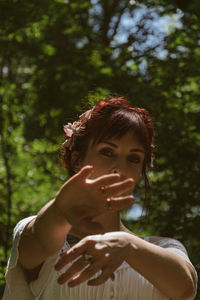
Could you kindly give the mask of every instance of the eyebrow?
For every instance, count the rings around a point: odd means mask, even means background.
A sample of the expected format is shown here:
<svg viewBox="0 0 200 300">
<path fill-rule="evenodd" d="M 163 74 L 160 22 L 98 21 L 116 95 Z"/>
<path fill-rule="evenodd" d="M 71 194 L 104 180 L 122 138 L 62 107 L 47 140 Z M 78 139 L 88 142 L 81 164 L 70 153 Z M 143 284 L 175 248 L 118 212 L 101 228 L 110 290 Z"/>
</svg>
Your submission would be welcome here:
<svg viewBox="0 0 200 300">
<path fill-rule="evenodd" d="M 143 149 L 139 148 L 134 148 L 129 151 L 131 152 L 138 152 L 145 153 L 145 151 Z M 102 141 L 102 143 L 108 144 L 113 147 L 116 148 L 117 148 L 119 147 L 115 144 L 111 142 L 106 141 Z"/>
</svg>

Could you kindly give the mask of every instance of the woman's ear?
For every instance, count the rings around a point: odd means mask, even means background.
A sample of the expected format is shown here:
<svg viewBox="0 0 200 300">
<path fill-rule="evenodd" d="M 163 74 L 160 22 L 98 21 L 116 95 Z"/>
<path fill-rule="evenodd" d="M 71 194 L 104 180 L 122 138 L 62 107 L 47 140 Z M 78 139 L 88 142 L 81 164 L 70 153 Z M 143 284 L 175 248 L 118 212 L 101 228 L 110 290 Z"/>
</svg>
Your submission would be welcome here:
<svg viewBox="0 0 200 300">
<path fill-rule="evenodd" d="M 73 170 L 76 174 L 82 167 L 82 158 L 80 157 L 80 153 L 77 151 L 73 151 L 71 155 L 71 164 L 73 168 Z"/>
</svg>

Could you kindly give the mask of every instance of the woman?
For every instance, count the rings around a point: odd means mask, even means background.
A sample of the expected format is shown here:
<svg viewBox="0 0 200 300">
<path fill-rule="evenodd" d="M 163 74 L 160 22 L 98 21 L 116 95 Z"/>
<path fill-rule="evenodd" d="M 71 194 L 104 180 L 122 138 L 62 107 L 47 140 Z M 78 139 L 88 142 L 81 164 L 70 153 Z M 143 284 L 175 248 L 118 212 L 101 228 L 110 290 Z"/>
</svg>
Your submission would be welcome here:
<svg viewBox="0 0 200 300">
<path fill-rule="evenodd" d="M 65 126 L 66 139 L 63 145 L 62 153 L 63 161 L 67 168 L 71 177 L 61 188 L 54 199 L 41 209 L 36 217 L 31 217 L 21 221 L 15 228 L 13 248 L 6 275 L 7 285 L 3 300 L 10 299 L 39 299 L 46 300 L 56 299 L 60 300 L 65 299 L 116 299 L 120 300 L 129 299 L 144 299 L 158 300 L 171 299 L 175 300 L 194 299 L 196 288 L 197 276 L 183 245 L 177 241 L 169 238 L 153 237 L 140 238 L 124 227 L 120 220 L 119 210 L 127 207 L 134 203 L 131 194 L 142 175 L 147 190 L 149 186 L 147 172 L 153 161 L 153 125 L 147 110 L 134 108 L 124 99 L 118 97 L 98 102 L 92 109 L 81 115 L 78 121 Z"/>
</svg>

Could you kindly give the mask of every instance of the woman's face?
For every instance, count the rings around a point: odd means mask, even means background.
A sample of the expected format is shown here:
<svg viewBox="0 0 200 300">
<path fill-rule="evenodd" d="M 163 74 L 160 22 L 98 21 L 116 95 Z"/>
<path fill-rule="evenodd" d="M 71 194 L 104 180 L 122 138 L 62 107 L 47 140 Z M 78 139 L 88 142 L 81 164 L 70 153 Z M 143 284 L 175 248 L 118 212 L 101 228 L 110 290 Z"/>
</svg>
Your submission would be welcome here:
<svg viewBox="0 0 200 300">
<path fill-rule="evenodd" d="M 102 175 L 112 173 L 117 171 L 120 175 L 122 180 L 129 178 L 133 178 L 136 184 L 141 176 L 144 158 L 144 150 L 143 146 L 139 142 L 138 140 L 130 131 L 120 138 L 106 139 L 102 141 L 98 144 L 93 145 L 92 142 L 89 146 L 86 155 L 81 164 L 81 167 L 88 165 L 93 165 L 93 171 L 90 177 L 92 179 L 96 178 Z"/>
</svg>

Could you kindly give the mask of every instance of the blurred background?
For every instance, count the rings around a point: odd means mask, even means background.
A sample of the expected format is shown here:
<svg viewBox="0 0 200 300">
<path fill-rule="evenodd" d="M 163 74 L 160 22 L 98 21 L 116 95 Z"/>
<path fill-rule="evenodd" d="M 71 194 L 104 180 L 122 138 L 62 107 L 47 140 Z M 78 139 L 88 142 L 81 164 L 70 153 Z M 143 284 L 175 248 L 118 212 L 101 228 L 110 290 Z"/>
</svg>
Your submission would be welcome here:
<svg viewBox="0 0 200 300">
<path fill-rule="evenodd" d="M 12 0 L 0 0 L 0 225 L 0 297 L 4 288 L 4 274 L 11 247 L 13 228 L 20 219 L 36 213 L 42 205 L 53 198 L 56 192 L 67 178 L 68 174 L 60 162 L 59 149 L 64 138 L 63 125 L 67 122 L 73 121 L 87 107 L 87 103 L 113 93 L 124 95 L 137 107 L 145 107 L 152 115 L 156 130 L 155 169 L 150 174 L 152 186 L 152 199 L 146 206 L 144 198 L 144 189 L 142 183 L 135 193 L 136 203 L 132 208 L 121 213 L 125 223 L 133 232 L 142 235 L 156 235 L 173 237 L 183 242 L 196 269 L 200 270 L 199 232 L 200 228 L 200 4 L 199 0 L 182 1 L 146 0 L 140 1 L 128 0 L 39 0 L 32 1 Z"/>
</svg>

